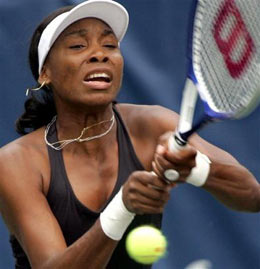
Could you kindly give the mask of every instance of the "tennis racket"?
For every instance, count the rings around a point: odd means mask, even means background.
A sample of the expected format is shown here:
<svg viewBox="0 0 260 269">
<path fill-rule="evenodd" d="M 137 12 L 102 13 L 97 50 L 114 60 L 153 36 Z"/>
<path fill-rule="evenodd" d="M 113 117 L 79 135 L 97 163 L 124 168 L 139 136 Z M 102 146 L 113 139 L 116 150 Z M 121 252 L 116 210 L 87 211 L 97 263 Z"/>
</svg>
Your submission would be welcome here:
<svg viewBox="0 0 260 269">
<path fill-rule="evenodd" d="M 188 39 L 187 56 L 189 65 L 186 83 L 184 88 L 180 113 L 180 119 L 176 131 L 169 141 L 169 149 L 173 151 L 181 150 L 187 143 L 188 138 L 195 132 L 207 124 L 211 122 L 219 121 L 229 119 L 240 119 L 250 114 L 258 104 L 260 99 L 260 0 L 195 0 L 191 10 L 191 20 Z M 198 122 L 193 125 L 193 118 L 198 95 L 200 97 L 204 106 L 204 113 L 202 118 Z"/>
</svg>

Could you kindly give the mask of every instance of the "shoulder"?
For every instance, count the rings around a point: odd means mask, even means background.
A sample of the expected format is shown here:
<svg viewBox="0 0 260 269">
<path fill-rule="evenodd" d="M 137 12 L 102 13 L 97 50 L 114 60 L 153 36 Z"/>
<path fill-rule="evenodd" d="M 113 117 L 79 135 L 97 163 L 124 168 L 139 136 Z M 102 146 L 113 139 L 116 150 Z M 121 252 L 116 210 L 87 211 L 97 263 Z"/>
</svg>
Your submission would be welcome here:
<svg viewBox="0 0 260 269">
<path fill-rule="evenodd" d="M 33 154 L 42 153 L 47 150 L 44 141 L 44 132 L 43 128 L 41 128 L 37 130 L 33 132 L 23 136 L 7 144 L 1 148 L 0 149 L 0 158 L 6 160 L 6 161 L 15 159 L 21 157 L 25 157 L 24 161 L 28 159 L 30 155 L 31 156 L 35 156 L 30 154 Z"/>
<path fill-rule="evenodd" d="M 10 182 L 10 181 L 18 183 L 18 181 L 21 182 L 31 184 L 31 182 L 37 178 L 40 179 L 45 172 L 48 166 L 46 161 L 48 160 L 47 149 L 44 140 L 43 134 L 44 130 L 41 128 L 29 134 L 19 138 L 11 142 L 0 149 L 0 185 L 4 184 L 4 182 Z"/>
<path fill-rule="evenodd" d="M 164 133 L 168 131 L 173 131 L 176 127 L 178 119 L 178 114 L 171 110 L 161 106 L 157 105 L 146 105 L 124 104 L 118 104 L 117 107 L 123 119 L 131 133 L 141 135 L 147 136 L 147 134 L 152 134 L 156 136 L 159 136 Z"/>
</svg>

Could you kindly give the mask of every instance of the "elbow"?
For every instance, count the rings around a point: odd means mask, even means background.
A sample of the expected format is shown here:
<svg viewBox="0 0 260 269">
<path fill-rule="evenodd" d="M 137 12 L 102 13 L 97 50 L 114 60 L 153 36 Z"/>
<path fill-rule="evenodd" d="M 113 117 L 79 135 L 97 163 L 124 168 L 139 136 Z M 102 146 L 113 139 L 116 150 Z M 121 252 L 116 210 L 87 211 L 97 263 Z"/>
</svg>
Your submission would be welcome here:
<svg viewBox="0 0 260 269">
<path fill-rule="evenodd" d="M 246 207 L 242 210 L 242 211 L 250 213 L 256 213 L 260 212 L 260 185 L 258 185 L 257 188 L 254 188 L 247 197 L 247 202 L 245 202 Z M 238 211 L 241 211 L 241 207 L 240 210 Z"/>
<path fill-rule="evenodd" d="M 254 195 L 255 206 L 254 207 L 252 212 L 256 213 L 259 212 L 260 212 L 260 185 L 259 183 L 258 187 L 253 195 Z"/>
<path fill-rule="evenodd" d="M 247 191 L 246 188 L 244 193 L 245 194 L 244 199 L 243 198 L 245 207 L 243 211 L 250 213 L 255 213 L 260 212 L 260 185 L 256 178 L 250 173 L 249 176 L 247 173 L 245 177 L 248 178 L 249 178 Z M 248 173 L 247 169 L 246 172 Z"/>
<path fill-rule="evenodd" d="M 256 181 L 252 184 L 246 188 L 237 196 L 233 196 L 233 201 L 230 206 L 233 210 L 241 212 L 253 213 L 257 213 L 260 212 L 260 184 Z"/>
</svg>

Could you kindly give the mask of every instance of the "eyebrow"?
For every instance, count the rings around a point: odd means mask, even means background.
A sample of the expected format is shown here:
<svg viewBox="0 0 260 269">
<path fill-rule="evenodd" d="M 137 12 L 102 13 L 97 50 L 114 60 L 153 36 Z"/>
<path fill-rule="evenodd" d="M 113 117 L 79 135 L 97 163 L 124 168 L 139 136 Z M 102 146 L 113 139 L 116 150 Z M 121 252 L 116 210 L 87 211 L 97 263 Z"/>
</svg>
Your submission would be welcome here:
<svg viewBox="0 0 260 269">
<path fill-rule="evenodd" d="M 102 36 L 114 35 L 115 36 L 114 32 L 110 29 L 104 29 L 103 34 L 102 32 Z"/>
<path fill-rule="evenodd" d="M 86 35 L 88 31 L 85 29 L 78 29 L 80 30 L 76 30 L 66 33 L 65 36 L 66 37 L 73 35 L 77 35 L 82 36 Z"/>
</svg>

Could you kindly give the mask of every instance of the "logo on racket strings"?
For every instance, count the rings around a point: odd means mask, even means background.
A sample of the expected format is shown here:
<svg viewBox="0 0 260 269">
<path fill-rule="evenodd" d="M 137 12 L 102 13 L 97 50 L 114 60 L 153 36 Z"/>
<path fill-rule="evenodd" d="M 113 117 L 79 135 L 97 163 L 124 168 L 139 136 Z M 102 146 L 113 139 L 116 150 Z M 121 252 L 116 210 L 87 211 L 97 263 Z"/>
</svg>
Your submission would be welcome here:
<svg viewBox="0 0 260 269">
<path fill-rule="evenodd" d="M 250 35 L 244 22 L 240 12 L 238 8 L 235 3 L 235 0 L 225 0 L 225 1 L 218 14 L 214 25 L 213 32 L 214 37 L 218 47 L 223 56 L 226 66 L 230 74 L 233 78 L 237 78 L 244 72 L 250 61 L 254 52 L 255 46 L 253 40 Z M 237 57 L 237 59 L 232 59 L 232 55 Z M 228 32 L 228 36 L 224 37 L 227 33 Z"/>
</svg>

